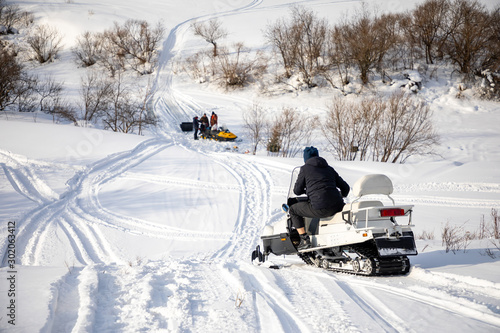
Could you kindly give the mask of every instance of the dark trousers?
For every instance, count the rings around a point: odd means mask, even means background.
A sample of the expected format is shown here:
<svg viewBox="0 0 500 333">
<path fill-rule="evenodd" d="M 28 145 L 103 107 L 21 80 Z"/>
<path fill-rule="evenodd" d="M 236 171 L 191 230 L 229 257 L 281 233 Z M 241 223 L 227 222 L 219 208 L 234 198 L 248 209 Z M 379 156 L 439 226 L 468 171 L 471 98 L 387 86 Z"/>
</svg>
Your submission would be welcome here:
<svg viewBox="0 0 500 333">
<path fill-rule="evenodd" d="M 314 209 L 309 201 L 300 201 L 290 206 L 289 212 L 291 221 L 293 226 L 297 229 L 305 227 L 304 221 L 304 217 L 315 218 L 323 218 L 327 217 L 332 216 L 336 213 L 341 211 L 344 205 L 331 207 L 324 209 Z"/>
<path fill-rule="evenodd" d="M 194 140 L 198 140 L 198 134 L 197 136 L 198 132 L 198 129 L 196 128 L 194 128 Z"/>
</svg>

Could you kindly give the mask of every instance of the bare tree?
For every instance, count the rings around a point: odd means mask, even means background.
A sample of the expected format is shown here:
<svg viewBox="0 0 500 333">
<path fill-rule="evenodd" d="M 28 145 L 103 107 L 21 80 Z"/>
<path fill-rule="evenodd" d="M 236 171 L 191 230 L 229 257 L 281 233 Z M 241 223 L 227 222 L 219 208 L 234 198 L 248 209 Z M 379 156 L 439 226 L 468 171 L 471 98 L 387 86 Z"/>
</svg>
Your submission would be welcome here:
<svg viewBox="0 0 500 333">
<path fill-rule="evenodd" d="M 222 26 L 222 23 L 217 19 L 212 19 L 207 23 L 197 22 L 193 23 L 192 28 L 196 36 L 199 36 L 205 39 L 205 41 L 213 45 L 213 56 L 216 57 L 218 56 L 217 44 L 219 40 L 226 37 L 228 33 Z"/>
<path fill-rule="evenodd" d="M 429 107 L 423 100 L 405 93 L 402 91 L 393 94 L 386 103 L 385 110 L 375 133 L 374 153 L 377 160 L 384 162 L 403 162 L 409 157 L 413 155 L 423 155 L 432 153 L 432 149 L 439 141 L 438 135 L 434 131 L 431 120 L 432 112 Z"/>
<path fill-rule="evenodd" d="M 27 43 L 31 48 L 35 55 L 36 60 L 40 63 L 44 63 L 49 61 L 53 61 L 62 47 L 62 38 L 58 32 L 53 28 L 48 25 L 40 25 L 35 28 L 29 35 L 27 39 Z"/>
<path fill-rule="evenodd" d="M 328 29 L 328 25 L 325 19 L 320 19 L 310 10 L 300 7 L 292 7 L 292 19 L 294 23 L 292 29 L 294 42 L 297 48 L 297 55 L 295 58 L 295 64 L 299 71 L 302 75 L 305 82 L 309 87 L 315 86 L 313 80 L 315 75 L 322 73 L 324 70 L 324 66 L 321 60 L 325 52 L 325 43 Z"/>
<path fill-rule="evenodd" d="M 451 4 L 449 23 L 448 29 L 450 32 L 445 44 L 445 49 L 452 62 L 458 66 L 460 73 L 466 74 L 472 76 L 479 67 L 482 61 L 487 54 L 487 47 L 490 42 L 490 37 L 493 33 L 494 22 L 490 21 L 493 17 L 487 11 L 484 6 L 475 0 L 456 0 Z"/>
<path fill-rule="evenodd" d="M 147 126 L 156 124 L 153 116 L 145 111 L 145 106 L 133 92 L 132 87 L 125 84 L 121 74 L 114 79 L 109 107 L 104 111 L 101 118 L 105 125 L 105 127 L 111 129 L 112 131 L 126 133 L 133 133 L 139 126 L 141 129 Z"/>
<path fill-rule="evenodd" d="M 99 56 L 102 52 L 102 38 L 98 38 L 98 34 L 92 33 L 87 31 L 77 38 L 76 45 L 72 49 L 73 54 L 74 54 L 78 61 L 82 66 L 87 67 L 91 66 L 97 63 Z"/>
<path fill-rule="evenodd" d="M 275 23 L 268 26 L 265 31 L 265 35 L 267 40 L 280 55 L 285 72 L 285 77 L 290 78 L 295 68 L 301 74 L 303 80 L 309 88 L 315 86 L 313 80 L 315 75 L 322 73 L 325 69 L 322 59 L 325 52 L 325 42 L 327 37 L 328 25 L 326 20 L 318 18 L 316 14 L 312 11 L 299 6 L 296 6 L 291 8 L 291 17 L 288 23 L 282 18 Z"/>
<path fill-rule="evenodd" d="M 23 13 L 18 5 L 8 4 L 6 5 L 0 4 L 0 25 L 4 25 L 6 29 L 6 33 L 15 33 L 16 30 L 14 28 L 16 24 L 20 23 Z"/>
<path fill-rule="evenodd" d="M 355 160 L 359 156 L 360 161 L 366 160 L 373 145 L 374 141 L 374 132 L 383 111 L 384 106 L 381 98 L 364 98 L 361 102 L 352 101 L 348 101 L 344 98 L 335 98 L 328 106 L 328 110 L 326 118 L 321 128 L 324 135 L 334 152 L 340 160 Z"/>
<path fill-rule="evenodd" d="M 116 22 L 111 34 L 107 35 L 118 48 L 120 53 L 124 55 L 126 59 L 131 59 L 130 64 L 133 69 L 141 74 L 148 74 L 152 73 L 157 62 L 157 49 L 163 37 L 165 29 L 159 22 L 155 28 L 151 28 L 146 21 L 129 19 L 121 26 Z"/>
<path fill-rule="evenodd" d="M 223 48 L 216 59 L 217 68 L 220 75 L 219 81 L 226 87 L 242 86 L 248 82 L 252 78 L 258 77 L 264 73 L 266 69 L 266 66 L 263 55 L 259 53 L 252 59 L 249 54 L 249 50 L 245 48 L 241 42 L 234 45 L 234 51 L 230 52 Z"/>
<path fill-rule="evenodd" d="M 106 111 L 109 106 L 112 90 L 112 81 L 95 71 L 87 72 L 87 76 L 81 80 L 81 86 L 80 93 L 83 104 L 82 108 L 84 113 L 82 118 L 85 122 L 89 122 L 95 120 L 95 118 Z"/>
<path fill-rule="evenodd" d="M 392 94 L 389 99 L 385 100 L 379 97 L 366 98 L 359 102 L 355 101 L 349 102 L 342 98 L 334 99 L 328 107 L 327 116 L 322 127 L 323 134 L 340 160 L 368 160 L 371 155 L 373 160 L 392 163 L 403 162 L 410 156 L 428 154 L 432 153 L 432 148 L 438 141 L 438 135 L 434 132 L 431 120 L 431 112 L 429 107 L 422 101 L 414 96 L 409 95 L 402 92 Z"/>
<path fill-rule="evenodd" d="M 289 28 L 288 23 L 283 20 L 285 19 L 280 19 L 274 23 L 268 26 L 265 31 L 265 37 L 268 43 L 273 46 L 274 50 L 279 53 L 280 57 L 285 73 L 285 78 L 291 78 L 295 61 L 297 47 L 295 42 L 292 37 L 292 33 Z"/>
<path fill-rule="evenodd" d="M 121 49 L 113 42 L 113 31 L 105 31 L 105 32 L 97 34 L 97 38 L 99 39 L 102 46 L 99 53 L 98 58 L 100 64 L 109 71 L 111 77 L 115 77 L 116 74 L 125 69 L 126 65 L 125 60 L 125 55 Z"/>
<path fill-rule="evenodd" d="M 17 108 L 19 112 L 35 112 L 38 106 L 38 100 L 36 96 L 36 89 L 39 83 L 38 77 L 34 75 L 29 75 L 25 73 L 22 73 L 21 78 L 16 86 L 14 93 L 16 97 Z"/>
<path fill-rule="evenodd" d="M 325 70 L 322 74 L 327 81 L 333 88 L 337 88 L 344 92 L 346 92 L 344 88 L 349 82 L 349 70 L 352 65 L 346 42 L 344 38 L 345 37 L 340 26 L 336 26 L 330 30 L 326 43 L 326 57 L 327 65 L 330 70 Z M 336 83 L 334 71 L 336 71 L 340 82 L 340 89 Z"/>
<path fill-rule="evenodd" d="M 407 31 L 410 35 L 413 38 L 420 44 L 425 51 L 425 56 L 427 64 L 433 64 L 435 51 L 440 49 L 448 34 L 446 27 L 446 22 L 450 8 L 449 0 L 427 0 L 415 8 L 412 12 L 410 19 L 410 29 Z"/>
<path fill-rule="evenodd" d="M 394 36 L 388 33 L 387 27 L 385 24 L 384 17 L 372 16 L 367 8 L 363 6 L 356 16 L 341 27 L 342 39 L 345 43 L 351 59 L 358 67 L 363 84 L 369 83 L 369 73 L 375 66 L 379 66 L 388 50 L 392 45 L 394 41 Z"/>
<path fill-rule="evenodd" d="M 22 65 L 17 61 L 16 57 L 0 45 L 0 110 L 5 110 L 5 108 L 13 103 L 15 99 L 12 93 L 18 84 L 21 77 L 22 71 Z"/>
<path fill-rule="evenodd" d="M 309 117 L 300 113 L 297 109 L 288 107 L 283 107 L 281 112 L 274 120 L 270 128 L 270 135 L 267 147 L 268 151 L 286 157 L 293 157 L 302 150 L 303 145 L 308 145 L 312 138 L 312 134 L 315 129 L 318 121 L 317 117 Z"/>
<path fill-rule="evenodd" d="M 252 142 L 252 154 L 255 155 L 257 150 L 258 145 L 263 141 L 263 137 L 265 132 L 268 125 L 267 122 L 265 110 L 258 104 L 254 104 L 243 113 L 244 126 L 247 130 L 251 138 Z"/>
<path fill-rule="evenodd" d="M 53 115 L 53 121 L 55 121 L 55 110 L 60 106 L 61 102 L 61 95 L 63 88 L 64 83 L 60 83 L 56 82 L 54 78 L 50 76 L 47 76 L 44 82 L 40 82 L 35 89 L 39 96 L 39 103 L 40 111 Z"/>
</svg>

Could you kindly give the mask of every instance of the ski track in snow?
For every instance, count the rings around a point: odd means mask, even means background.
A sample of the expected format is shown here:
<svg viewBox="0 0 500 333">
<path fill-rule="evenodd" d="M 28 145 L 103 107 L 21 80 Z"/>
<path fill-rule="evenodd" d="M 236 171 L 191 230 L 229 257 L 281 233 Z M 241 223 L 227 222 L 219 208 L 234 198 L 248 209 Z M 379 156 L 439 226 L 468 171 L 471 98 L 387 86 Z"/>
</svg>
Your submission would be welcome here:
<svg viewBox="0 0 500 333">
<path fill-rule="evenodd" d="M 178 124 L 190 118 L 201 109 L 194 100 L 172 88 L 172 73 L 157 76 L 156 89 L 158 96 L 151 104 L 160 120 L 156 138 L 146 140 L 130 151 L 113 154 L 82 169 L 68 183 L 69 189 L 59 197 L 37 174 L 37 162 L 24 160 L 7 152 L 0 151 L 0 164 L 14 190 L 38 205 L 19 221 L 17 248 L 24 265 L 43 265 L 46 259 L 44 248 L 57 230 L 65 236 L 81 266 L 68 268 L 69 272 L 53 285 L 48 319 L 42 331 L 148 331 L 167 330 L 171 332 L 224 331 L 230 326 L 242 332 L 270 331 L 275 332 L 363 332 L 367 326 L 373 331 L 396 332 L 414 332 L 413 325 L 376 295 L 381 292 L 397 299 L 409 299 L 429 308 L 430 314 L 435 308 L 450 312 L 498 330 L 500 326 L 500 312 L 494 302 L 500 298 L 500 286 L 482 280 L 435 273 L 413 268 L 408 277 L 373 279 L 333 273 L 300 264 L 274 270 L 247 262 L 264 226 L 280 218 L 282 213 L 271 210 L 271 195 L 286 193 L 286 189 L 274 187 L 270 171 L 278 167 L 256 163 L 236 154 L 203 152 L 190 141 L 168 133 L 179 133 Z M 164 226 L 109 211 L 100 205 L 98 194 L 103 185 L 120 177 L 138 181 L 181 186 L 234 191 L 239 197 L 238 212 L 233 231 L 227 234 L 197 232 Z M 183 238 L 216 239 L 228 241 L 219 250 L 205 257 L 140 263 L 127 263 L 117 255 L 102 233 L 101 227 L 114 229 L 126 233 L 166 239 Z M 220 184 L 133 172 L 134 167 L 172 145 L 205 155 L 221 166 L 235 178 L 238 184 Z M 436 191 L 482 191 L 500 193 L 498 184 L 472 184 L 434 183 L 413 185 L 400 188 L 398 192 L 432 189 Z M 398 200 L 456 207 L 499 206 L 496 200 L 472 201 L 466 199 L 425 196 L 415 199 L 397 194 Z M 189 27 L 190 20 L 175 26 L 165 42 L 159 72 L 165 71 L 179 40 Z M 232 15 L 262 8 L 263 0 L 254 0 L 242 8 L 202 18 Z M 481 305 L 474 301 L 479 293 L 484 301 Z M 291 172 L 286 166 L 282 172 Z"/>
</svg>

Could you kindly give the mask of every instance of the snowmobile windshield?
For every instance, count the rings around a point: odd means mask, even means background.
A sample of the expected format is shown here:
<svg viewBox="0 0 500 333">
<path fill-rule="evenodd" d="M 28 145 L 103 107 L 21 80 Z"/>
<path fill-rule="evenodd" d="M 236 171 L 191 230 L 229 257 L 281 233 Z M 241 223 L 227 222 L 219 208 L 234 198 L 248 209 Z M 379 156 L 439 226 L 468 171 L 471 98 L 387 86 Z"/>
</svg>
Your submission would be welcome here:
<svg viewBox="0 0 500 333">
<path fill-rule="evenodd" d="M 301 166 L 297 166 L 299 167 L 296 167 L 292 170 L 291 179 L 287 196 L 287 198 L 293 198 L 297 197 L 293 190 L 300 171 Z"/>
</svg>

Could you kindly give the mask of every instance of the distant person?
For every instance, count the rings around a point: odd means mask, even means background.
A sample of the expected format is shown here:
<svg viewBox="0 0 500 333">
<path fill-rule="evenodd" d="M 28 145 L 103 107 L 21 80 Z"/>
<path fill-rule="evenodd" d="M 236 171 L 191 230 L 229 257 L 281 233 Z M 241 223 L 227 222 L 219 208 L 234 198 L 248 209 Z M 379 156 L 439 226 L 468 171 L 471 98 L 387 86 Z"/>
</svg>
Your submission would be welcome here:
<svg viewBox="0 0 500 333">
<path fill-rule="evenodd" d="M 206 114 L 207 113 L 204 113 L 200 120 L 201 125 L 200 126 L 200 132 L 204 134 L 206 129 L 209 127 L 209 120 Z"/>
<path fill-rule="evenodd" d="M 292 223 L 300 235 L 300 243 L 296 250 L 303 250 L 311 247 L 311 243 L 305 229 L 304 217 L 315 218 L 323 218 L 331 216 L 338 212 L 342 211 L 344 204 L 343 197 L 347 196 L 350 190 L 349 186 L 327 162 L 324 158 L 320 157 L 317 149 L 311 146 L 304 149 L 303 155 L 305 164 L 301 168 L 298 177 L 294 186 L 294 194 L 299 195 L 306 194 L 308 198 L 307 201 L 300 201 L 294 204 L 289 207 L 289 212 Z"/>
<path fill-rule="evenodd" d="M 210 125 L 212 130 L 217 130 L 218 124 L 218 118 L 217 113 L 216 115 L 213 111 L 210 120 Z"/>
<path fill-rule="evenodd" d="M 193 119 L 193 126 L 194 136 L 194 140 L 198 140 L 198 136 L 199 124 L 198 116 L 195 116 Z"/>
</svg>

